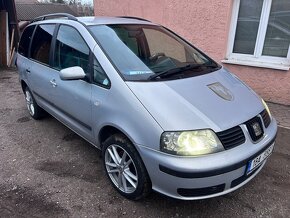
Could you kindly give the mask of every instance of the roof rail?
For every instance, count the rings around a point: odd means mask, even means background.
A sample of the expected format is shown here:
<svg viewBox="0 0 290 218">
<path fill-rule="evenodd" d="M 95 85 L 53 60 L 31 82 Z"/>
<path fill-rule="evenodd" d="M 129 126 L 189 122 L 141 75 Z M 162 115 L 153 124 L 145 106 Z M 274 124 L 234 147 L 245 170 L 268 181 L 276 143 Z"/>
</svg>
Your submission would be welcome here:
<svg viewBox="0 0 290 218">
<path fill-rule="evenodd" d="M 152 22 L 146 19 L 132 16 L 118 16 L 118 18 L 121 18 L 134 19 L 143 21 Z"/>
<path fill-rule="evenodd" d="M 70 20 L 78 21 L 76 20 L 78 19 L 74 16 L 70 14 L 66 13 L 52 13 L 54 14 L 49 14 L 37 17 L 33 19 L 30 23 L 36 22 L 37 21 L 46 20 L 47 18 L 56 17 L 65 17 L 69 19 Z"/>
</svg>

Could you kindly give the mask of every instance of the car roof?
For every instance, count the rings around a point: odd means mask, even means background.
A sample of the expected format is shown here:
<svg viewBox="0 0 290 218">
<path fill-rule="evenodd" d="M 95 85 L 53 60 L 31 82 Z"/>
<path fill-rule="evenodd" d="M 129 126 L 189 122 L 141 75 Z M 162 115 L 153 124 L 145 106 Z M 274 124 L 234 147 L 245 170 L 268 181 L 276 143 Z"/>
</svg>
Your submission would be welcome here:
<svg viewBox="0 0 290 218">
<path fill-rule="evenodd" d="M 96 25 L 100 25 L 105 24 L 103 25 L 110 24 L 138 24 L 155 25 L 157 25 L 145 19 L 136 17 L 107 17 L 103 16 L 95 17 L 76 17 L 70 14 L 62 13 L 57 13 L 53 14 L 49 14 L 38 17 L 31 21 L 31 23 L 50 23 L 55 22 L 60 23 L 65 20 L 68 20 L 77 21 L 87 26 Z"/>
<path fill-rule="evenodd" d="M 111 24 L 143 24 L 156 25 L 149 21 L 142 18 L 134 17 L 103 17 L 99 16 L 101 17 L 76 17 L 78 21 L 82 22 L 83 23 L 88 26 L 92 25 Z"/>
</svg>

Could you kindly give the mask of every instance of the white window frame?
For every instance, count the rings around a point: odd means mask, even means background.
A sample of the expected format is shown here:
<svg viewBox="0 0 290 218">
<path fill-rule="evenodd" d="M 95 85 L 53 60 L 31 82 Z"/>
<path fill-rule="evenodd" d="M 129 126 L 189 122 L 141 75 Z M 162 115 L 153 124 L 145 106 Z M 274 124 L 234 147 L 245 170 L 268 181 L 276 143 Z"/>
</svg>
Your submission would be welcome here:
<svg viewBox="0 0 290 218">
<path fill-rule="evenodd" d="M 283 70 L 289 70 L 290 66 L 290 44 L 289 46 L 287 56 L 286 58 L 281 57 L 277 57 L 267 56 L 262 55 L 263 47 L 266 35 L 267 28 L 272 4 L 272 0 L 264 0 L 263 3 L 259 25 L 258 30 L 255 47 L 254 54 L 252 55 L 245 54 L 233 53 L 233 48 L 234 44 L 238 18 L 240 3 L 241 0 L 233 0 L 233 4 L 231 21 L 229 30 L 227 51 L 225 60 L 222 60 L 222 63 L 234 64 L 251 66 L 269 68 Z"/>
</svg>

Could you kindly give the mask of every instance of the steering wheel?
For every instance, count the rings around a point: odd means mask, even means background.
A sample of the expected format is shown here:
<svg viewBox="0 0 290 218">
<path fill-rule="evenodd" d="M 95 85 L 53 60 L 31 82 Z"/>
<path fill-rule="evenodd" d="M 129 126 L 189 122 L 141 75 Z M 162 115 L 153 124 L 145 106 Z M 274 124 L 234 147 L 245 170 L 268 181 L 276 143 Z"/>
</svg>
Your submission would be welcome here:
<svg viewBox="0 0 290 218">
<path fill-rule="evenodd" d="M 160 57 L 164 57 L 165 55 L 165 53 L 161 52 L 157 52 L 159 53 L 155 53 L 149 57 L 149 60 L 152 61 L 156 62 Z"/>
</svg>

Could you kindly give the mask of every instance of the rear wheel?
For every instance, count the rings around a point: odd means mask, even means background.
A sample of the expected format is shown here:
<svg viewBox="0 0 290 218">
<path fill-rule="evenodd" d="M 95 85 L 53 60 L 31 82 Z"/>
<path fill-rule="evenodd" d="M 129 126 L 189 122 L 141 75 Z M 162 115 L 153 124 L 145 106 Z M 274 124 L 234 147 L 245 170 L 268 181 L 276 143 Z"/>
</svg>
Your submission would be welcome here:
<svg viewBox="0 0 290 218">
<path fill-rule="evenodd" d="M 102 150 L 103 156 L 103 161 L 106 173 L 111 182 L 120 194 L 131 200 L 137 200 L 144 197 L 150 193 L 151 189 L 151 182 L 145 167 L 138 153 L 130 141 L 124 136 L 120 134 L 115 134 L 108 138 L 105 142 Z"/>
<path fill-rule="evenodd" d="M 28 111 L 31 116 L 32 117 L 37 120 L 42 118 L 43 117 L 45 113 L 43 109 L 38 106 L 34 98 L 33 97 L 31 92 L 29 88 L 27 86 L 25 89 L 25 98 L 27 106 Z"/>
</svg>

